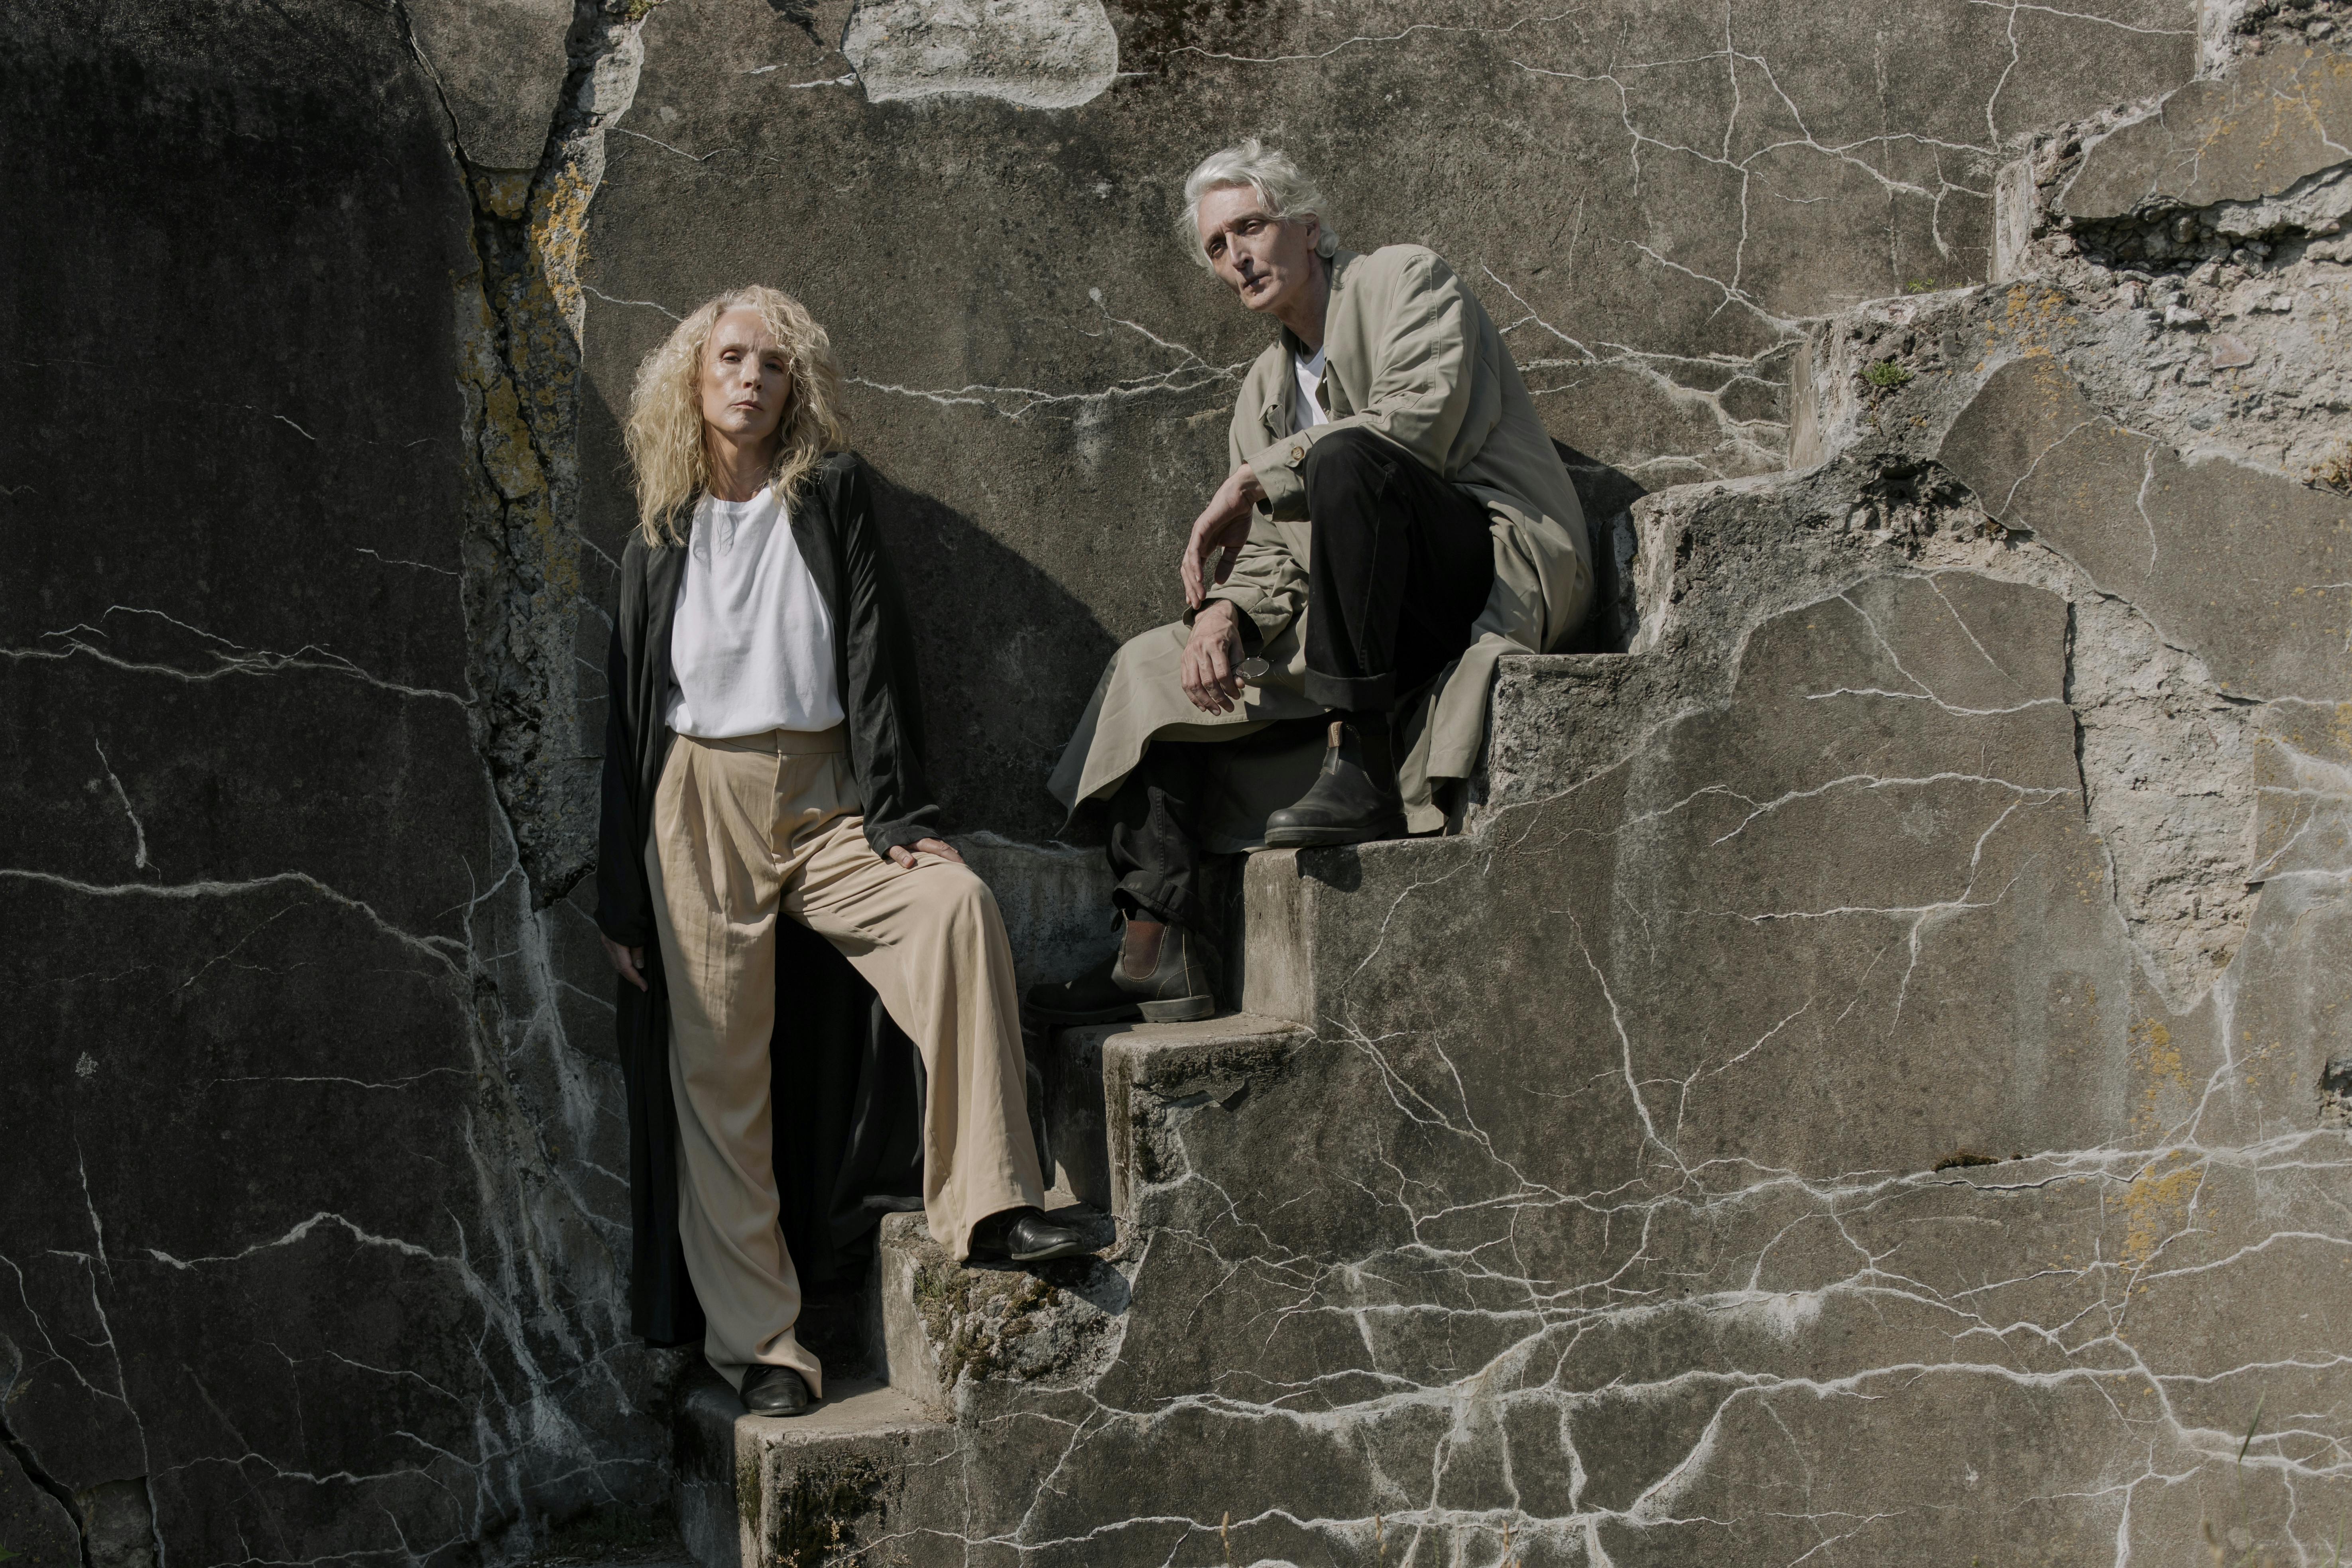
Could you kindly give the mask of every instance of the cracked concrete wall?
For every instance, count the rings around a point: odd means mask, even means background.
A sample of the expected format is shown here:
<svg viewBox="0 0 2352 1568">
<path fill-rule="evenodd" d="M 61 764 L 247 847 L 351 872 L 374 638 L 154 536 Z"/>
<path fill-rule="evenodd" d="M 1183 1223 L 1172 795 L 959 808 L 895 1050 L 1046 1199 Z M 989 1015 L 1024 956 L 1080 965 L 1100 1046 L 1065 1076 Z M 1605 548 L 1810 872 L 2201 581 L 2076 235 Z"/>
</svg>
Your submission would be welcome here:
<svg viewBox="0 0 2352 1568">
<path fill-rule="evenodd" d="M 534 887 L 485 710 L 484 583 L 519 573 L 532 512 L 520 438 L 482 412 L 519 378 L 450 306 L 483 300 L 482 220 L 455 153 L 448 72 L 424 68 L 407 16 L 385 5 L 216 4 L 18 8 L 0 82 L 15 113 L 4 184 L 7 447 L 0 498 L 15 563 L 0 582 L 11 829 L 0 864 L 14 950 L 5 1218 L 0 1229 L 0 1544 L 33 1565 L 140 1562 L 118 1499 L 152 1500 L 151 1555 L 177 1563 L 503 1560 L 532 1549 L 549 1520 L 663 1496 L 663 1393 L 677 1361 L 630 1341 L 621 1303 L 626 1134 L 588 922 Z M 477 488 L 495 469 L 504 532 L 486 538 Z"/>
<path fill-rule="evenodd" d="M 2326 205 L 2284 201 L 2322 174 L 2252 113 L 2208 124 L 2200 156 L 2263 176 L 2135 205 L 2180 251 L 2155 268 L 2053 195 L 2161 104 L 2053 132 L 2016 167 L 2009 282 L 1873 301 L 1814 325 L 1797 361 L 1798 469 L 1678 488 L 1637 501 L 1633 654 L 1507 661 L 1486 794 L 1463 837 L 1301 857 L 1307 1034 L 1239 1096 L 1140 1092 L 1126 1101 L 1137 1183 L 1119 1262 L 1131 1294 L 1110 1366 L 1046 1385 L 986 1375 L 961 1389 L 965 1462 L 953 1485 L 901 1499 L 892 1534 L 919 1563 L 998 1551 L 1031 1563 L 1425 1561 L 1450 1563 L 2331 1561 L 2352 1491 L 2340 1283 L 2352 1242 L 2343 1018 L 2352 1000 L 2347 552 L 2352 546 L 2341 329 L 2352 283 Z M 2264 12 L 2191 100 L 2246 102 L 2281 68 L 2308 81 L 2347 69 L 2308 9 Z M 2140 136 L 2130 189 L 2158 189 L 2172 147 Z"/>
<path fill-rule="evenodd" d="M 1085 1383 L 976 1394 L 992 1442 L 1050 1406 L 1070 1417 L 1068 1515 L 946 1523 L 1087 1561 L 1153 1560 L 1223 1508 L 1258 1555 L 1381 1547 L 1389 1527 L 1479 1562 L 1499 1521 L 1566 1559 L 1774 1516 L 1737 1550 L 1793 1558 L 1851 1514 L 1857 1555 L 1946 1542 L 1867 1533 L 1884 1493 L 1844 1480 L 1800 1510 L 1772 1427 L 1826 1476 L 1875 1449 L 1817 1409 L 1900 1360 L 1857 1327 L 1843 1371 L 1810 1334 L 1853 1286 L 1825 1242 L 1774 1285 L 1783 1231 L 1949 1257 L 1996 1223 L 2082 1267 L 2018 1319 L 2059 1321 L 2167 1275 L 2209 1190 L 2332 1246 L 2337 1155 L 2300 1120 L 2333 1024 L 2344 627 L 2324 612 L 2347 476 L 2340 86 L 2328 4 L 2200 13 L 2183 0 L 1744 8 L 1158 5 L 712 0 L 82 7 L 43 0 L 0 65 L 37 156 L 3 158 L 10 316 L 6 682 L 24 1027 L 0 1304 L 0 1544 L 70 1562 L 93 1539 L 74 1498 L 143 1482 L 158 1542 L 190 1560 L 517 1557 L 557 1518 L 660 1496 L 670 1357 L 632 1344 L 619 1306 L 626 1157 L 603 968 L 586 917 L 604 621 L 626 510 L 615 431 L 630 369 L 682 310 L 745 278 L 794 289 L 833 326 L 920 625 L 939 782 L 1034 973 L 1085 951 L 1101 886 L 1039 785 L 1108 650 L 1176 609 L 1169 563 L 1214 476 L 1234 379 L 1264 339 L 1168 238 L 1174 180 L 1229 132 L 1269 132 L 1322 174 L 1351 245 L 1427 239 L 1480 291 L 1596 495 L 1653 490 L 1617 532 L 1647 655 L 1508 668 L 1481 834 L 1418 869 L 1368 856 L 1356 895 L 1381 918 L 1318 938 L 1332 1012 L 1311 1059 L 1234 1104 L 1160 1106 L 1137 1295 Z M 2100 1407 L 2033 1401 L 2111 1375 L 2069 1349 L 1985 1378 L 1980 1421 L 2056 1453 L 2118 1446 Z M 2209 1496 L 2228 1352 L 2270 1366 L 2305 1342 L 2258 1315 L 2238 1342 L 2147 1361 L 2149 1398 L 2213 1405 L 2154 1430 Z M 1607 940 L 1481 927 L 1431 880 L 1575 910 Z M 2193 1266 L 2253 1300 L 2305 1289 L 2318 1266 L 2239 1270 L 2219 1255 Z M 2025 1182 L 1918 1173 L 1962 1152 L 2038 1154 Z M 1110 1510 L 1091 1479 L 1154 1475 L 1167 1517 Z M 2116 1521 L 2043 1500 L 2020 1514 L 2082 1543 Z M 2055 1473 L 1990 1453 L 1969 1470 L 2035 1499 Z M 2261 1483 L 2285 1498 L 2315 1463 L 2273 1443 Z M 1531 1373 L 1563 1342 L 1602 1345 L 1551 1385 Z M 1876 1431 L 1954 1424 L 1931 1391 Z M 1979 1288 L 1932 1266 L 1927 1321 Z M 1311 1133 L 1331 1152 L 1270 1173 L 1265 1152 Z M 1297 1468 L 1298 1409 L 1328 1467 Z M 100 520 L 59 521 L 108 475 Z M 1813 941 L 1808 910 L 1864 933 Z"/>
</svg>

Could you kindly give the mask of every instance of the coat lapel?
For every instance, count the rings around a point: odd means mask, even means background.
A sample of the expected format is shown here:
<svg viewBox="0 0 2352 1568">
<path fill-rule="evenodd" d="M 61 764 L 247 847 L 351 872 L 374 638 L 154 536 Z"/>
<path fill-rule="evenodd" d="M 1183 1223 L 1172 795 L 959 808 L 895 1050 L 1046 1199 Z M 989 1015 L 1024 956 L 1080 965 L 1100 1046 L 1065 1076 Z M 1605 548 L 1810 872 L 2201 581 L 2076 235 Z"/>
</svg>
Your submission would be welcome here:
<svg viewBox="0 0 2352 1568">
<path fill-rule="evenodd" d="M 678 589 L 687 557 L 687 545 L 664 542 L 648 548 L 646 567 L 646 617 L 645 665 L 651 704 L 645 719 L 656 724 L 674 679 L 671 658 L 671 639 Z M 698 507 L 693 500 L 682 504 L 683 516 L 673 520 L 682 537 L 690 543 Z"/>
<path fill-rule="evenodd" d="M 1290 357 L 1292 351 L 1290 334 L 1286 330 L 1279 334 L 1284 353 L 1284 363 L 1276 395 L 1262 411 L 1261 426 L 1265 437 L 1265 445 L 1272 445 L 1289 436 L 1293 429 L 1297 380 Z"/>
<path fill-rule="evenodd" d="M 813 578 L 837 635 L 843 625 L 843 596 L 836 534 L 824 473 L 821 471 L 789 506 L 788 520 L 803 559 Z"/>
</svg>

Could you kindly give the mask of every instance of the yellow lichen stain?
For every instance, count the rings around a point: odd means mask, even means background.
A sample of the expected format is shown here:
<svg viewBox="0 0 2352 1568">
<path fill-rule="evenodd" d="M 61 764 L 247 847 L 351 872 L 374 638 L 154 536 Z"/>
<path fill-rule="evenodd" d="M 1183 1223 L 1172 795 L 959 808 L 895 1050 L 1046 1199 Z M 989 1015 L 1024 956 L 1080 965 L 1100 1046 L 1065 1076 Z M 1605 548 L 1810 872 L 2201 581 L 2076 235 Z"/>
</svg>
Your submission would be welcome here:
<svg viewBox="0 0 2352 1568">
<path fill-rule="evenodd" d="M 2134 1130 L 2146 1137 L 2158 1134 L 2168 1118 L 2187 1111 L 2189 1088 L 2180 1049 L 2173 1041 L 2167 1025 L 2148 1017 L 2134 1023 L 2129 1030 L 2129 1060 L 2136 1074 L 2144 1075 L 2146 1083 L 2130 1118 Z M 2166 1106 L 2167 1091 L 2171 1089 L 2174 1105 Z"/>
<path fill-rule="evenodd" d="M 510 220 L 521 216 L 527 205 L 530 193 L 531 176 L 522 173 L 488 174 L 477 172 L 471 176 L 478 205 L 499 217 Z"/>
<path fill-rule="evenodd" d="M 584 258 L 588 205 L 594 188 L 575 162 L 566 162 L 535 195 L 529 230 L 535 268 L 575 339 L 583 321 L 583 292 L 578 279 L 578 267 Z"/>
<path fill-rule="evenodd" d="M 2202 1182 L 2203 1167 L 2197 1163 L 2175 1164 L 2168 1172 L 2163 1166 L 2190 1158 L 2185 1152 L 2176 1151 L 2134 1178 L 2125 1194 L 2126 1233 L 2122 1252 L 2123 1267 L 2135 1271 L 2147 1263 L 2162 1243 L 2181 1229 Z"/>
</svg>

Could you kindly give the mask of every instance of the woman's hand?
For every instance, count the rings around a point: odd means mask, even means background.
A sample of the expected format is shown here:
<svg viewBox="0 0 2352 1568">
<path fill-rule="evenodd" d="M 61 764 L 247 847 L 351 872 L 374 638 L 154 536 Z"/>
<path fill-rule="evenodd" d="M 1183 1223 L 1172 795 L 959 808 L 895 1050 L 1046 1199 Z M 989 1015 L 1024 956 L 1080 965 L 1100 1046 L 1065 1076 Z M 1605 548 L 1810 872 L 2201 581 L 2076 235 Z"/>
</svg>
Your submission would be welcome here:
<svg viewBox="0 0 2352 1568">
<path fill-rule="evenodd" d="M 890 859 L 902 868 L 912 868 L 919 854 L 929 854 L 959 865 L 964 864 L 963 858 L 955 848 L 943 840 L 934 837 L 919 839 L 912 847 L 894 846 L 888 851 Z"/>
<path fill-rule="evenodd" d="M 1181 562 L 1181 574 L 1189 606 L 1197 610 L 1204 605 L 1208 587 L 1223 584 L 1232 573 L 1235 553 L 1248 539 L 1254 505 L 1265 493 L 1248 463 L 1237 467 L 1220 487 L 1193 524 Z"/>
<path fill-rule="evenodd" d="M 650 990 L 643 973 L 646 961 L 646 949 L 641 946 L 625 946 L 599 932 L 607 958 L 621 976 L 642 991 Z"/>
</svg>

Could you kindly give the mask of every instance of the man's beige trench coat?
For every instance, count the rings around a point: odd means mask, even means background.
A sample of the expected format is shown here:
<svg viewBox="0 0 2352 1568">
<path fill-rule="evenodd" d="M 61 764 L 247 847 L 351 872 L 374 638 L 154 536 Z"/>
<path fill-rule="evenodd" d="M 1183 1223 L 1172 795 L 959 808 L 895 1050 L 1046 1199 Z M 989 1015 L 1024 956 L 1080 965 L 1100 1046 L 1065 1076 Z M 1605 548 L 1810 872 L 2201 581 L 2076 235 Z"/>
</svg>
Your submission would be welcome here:
<svg viewBox="0 0 2352 1568">
<path fill-rule="evenodd" d="M 1329 422 L 1293 434 L 1293 339 L 1286 329 L 1244 377 L 1230 430 L 1229 462 L 1249 462 L 1266 496 L 1231 577 L 1210 596 L 1231 601 L 1254 626 L 1270 673 L 1249 688 L 1235 712 L 1213 716 L 1193 707 L 1180 687 L 1187 623 L 1161 626 L 1129 641 L 1110 661 L 1048 785 L 1067 807 L 1116 790 L 1152 740 L 1233 740 L 1273 721 L 1323 713 L 1302 691 L 1310 532 L 1299 467 L 1314 442 L 1341 429 L 1365 428 L 1477 497 L 1490 514 L 1496 575 L 1471 646 L 1403 719 L 1406 753 L 1400 771 L 1410 829 L 1426 833 L 1445 825 L 1433 784 L 1470 774 L 1484 738 L 1489 683 L 1501 654 L 1550 650 L 1580 624 L 1593 593 L 1590 542 L 1573 487 L 1498 332 L 1475 296 L 1436 254 L 1420 246 L 1391 246 L 1367 255 L 1339 250 L 1332 259 L 1321 396 Z M 1210 849 L 1225 853 L 1261 844 L 1265 816 L 1303 795 L 1323 754 L 1319 734 L 1289 753 L 1253 751 L 1231 771 L 1228 798 L 1211 806 L 1205 835 Z"/>
</svg>

